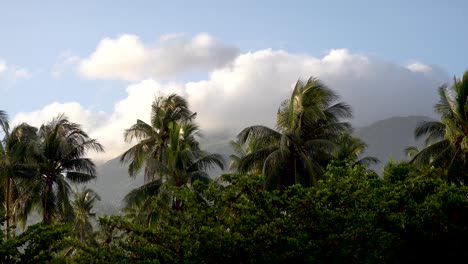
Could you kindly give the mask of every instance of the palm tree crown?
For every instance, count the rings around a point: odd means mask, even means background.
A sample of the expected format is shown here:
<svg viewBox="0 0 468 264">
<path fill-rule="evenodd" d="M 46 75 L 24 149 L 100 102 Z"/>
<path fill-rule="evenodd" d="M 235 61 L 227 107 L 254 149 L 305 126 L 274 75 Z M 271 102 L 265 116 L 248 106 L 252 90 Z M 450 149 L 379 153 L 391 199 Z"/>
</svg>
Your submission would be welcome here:
<svg viewBox="0 0 468 264">
<path fill-rule="evenodd" d="M 157 193 L 160 185 L 164 182 L 179 187 L 197 180 L 210 180 L 206 170 L 215 166 L 223 168 L 224 164 L 223 158 L 217 154 L 212 154 L 201 150 L 196 137 L 200 135 L 198 126 L 194 123 L 195 113 L 191 112 L 185 99 L 175 94 L 164 97 L 158 97 L 152 105 L 151 118 L 151 125 L 139 120 L 125 132 L 125 141 L 139 140 L 139 142 L 124 153 L 121 158 L 121 162 L 129 162 L 128 172 L 133 178 L 140 171 L 144 169 L 145 185 L 132 191 L 125 199 L 127 209 L 141 207 L 143 202 L 148 201 L 147 197 Z M 174 207 L 181 207 L 178 200 Z"/>
<path fill-rule="evenodd" d="M 144 170 L 145 181 L 148 182 L 159 179 L 162 173 L 152 166 L 154 160 L 162 161 L 169 143 L 170 137 L 169 127 L 171 123 L 190 122 L 195 118 L 196 114 L 190 111 L 187 103 L 185 99 L 175 94 L 172 94 L 166 97 L 160 96 L 153 102 L 151 110 L 151 117 L 150 124 L 138 119 L 136 123 L 124 132 L 125 141 L 130 142 L 137 139 L 139 142 L 124 153 L 121 157 L 121 162 L 125 163 L 129 162 L 128 172 L 131 177 L 135 177 L 143 168 Z"/>
<path fill-rule="evenodd" d="M 282 188 L 299 183 L 308 186 L 316 183 L 318 178 L 323 174 L 325 166 L 332 158 L 332 151 L 338 138 L 342 133 L 350 131 L 351 127 L 348 122 L 342 122 L 341 119 L 351 117 L 351 109 L 347 104 L 340 102 L 336 103 L 339 96 L 317 79 L 312 77 L 305 81 L 299 80 L 296 84 L 290 99 L 283 101 L 277 113 L 277 130 L 259 125 L 248 127 L 239 133 L 237 139 L 240 144 L 249 144 L 254 139 L 256 148 L 242 158 L 237 165 L 239 172 L 245 173 L 262 164 L 265 187 L 270 188 Z"/>
<path fill-rule="evenodd" d="M 344 134 L 339 136 L 337 147 L 334 152 L 334 156 L 335 160 L 343 162 L 350 162 L 352 166 L 357 165 L 367 166 L 378 163 L 379 159 L 375 157 L 369 156 L 362 157 L 368 145 L 359 138 L 355 137 L 348 133 Z"/>
<path fill-rule="evenodd" d="M 15 126 L 10 132 L 10 129 L 7 114 L 0 110 L 0 126 L 4 135 L 3 139 L 0 142 L 0 175 L 2 193 L 4 193 L 5 215 L 6 238 L 8 239 L 10 235 L 10 226 L 14 228 L 18 212 L 15 205 L 21 190 L 21 180 L 33 173 L 32 167 L 28 164 L 31 151 L 31 147 L 35 137 L 37 129 L 25 123 Z"/>
<path fill-rule="evenodd" d="M 442 85 L 438 90 L 440 98 L 439 102 L 434 106 L 435 110 L 440 116 L 440 121 L 429 121 L 420 123 L 415 130 L 415 138 L 425 137 L 426 147 L 413 155 L 411 162 L 417 167 L 428 166 L 444 169 L 446 176 L 450 181 L 465 185 L 468 181 L 468 96 L 468 70 L 460 81 L 455 78 L 452 86 Z"/>
<path fill-rule="evenodd" d="M 88 151 L 94 151 L 99 152 L 103 151 L 103 147 L 94 139 L 92 139 L 82 130 L 80 125 L 71 122 L 63 115 L 59 115 L 48 123 L 41 126 L 38 132 L 38 139 L 34 155 L 34 161 L 37 168 L 36 175 L 30 180 L 29 187 L 29 191 L 25 193 L 22 203 L 25 211 L 29 211 L 35 207 L 42 211 L 44 224 L 50 224 L 55 218 L 65 222 L 72 213 L 69 197 L 71 190 L 69 182 L 76 183 L 85 183 L 96 178 L 96 172 L 94 162 L 85 156 Z"/>
</svg>

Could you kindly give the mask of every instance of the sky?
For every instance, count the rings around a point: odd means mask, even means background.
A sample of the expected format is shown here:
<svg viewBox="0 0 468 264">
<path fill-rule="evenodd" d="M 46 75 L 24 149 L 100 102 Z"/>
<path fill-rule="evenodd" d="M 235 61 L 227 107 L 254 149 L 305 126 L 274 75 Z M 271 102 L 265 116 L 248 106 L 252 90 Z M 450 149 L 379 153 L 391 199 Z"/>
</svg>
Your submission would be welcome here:
<svg viewBox="0 0 468 264">
<path fill-rule="evenodd" d="M 454 76 L 460 77 L 468 68 L 468 37 L 462 25 L 468 25 L 468 1 L 189 1 L 44 1 L 0 1 L 0 109 L 7 111 L 13 123 L 27 122 L 37 127 L 63 111 L 72 121 L 80 123 L 89 134 L 103 143 L 107 151 L 94 158 L 104 160 L 116 157 L 130 145 L 123 142 L 123 131 L 138 119 L 149 120 L 151 102 L 158 96 L 175 92 L 185 97 L 193 110 L 198 113 L 197 119 L 205 135 L 220 133 L 234 135 L 246 126 L 256 124 L 274 126 L 276 111 L 281 102 L 289 96 L 296 80 L 316 77 L 338 93 L 354 110 L 353 125 L 363 126 L 386 117 L 416 115 L 434 116 L 433 105 L 437 100 L 436 88 L 444 83 L 450 83 Z"/>
</svg>

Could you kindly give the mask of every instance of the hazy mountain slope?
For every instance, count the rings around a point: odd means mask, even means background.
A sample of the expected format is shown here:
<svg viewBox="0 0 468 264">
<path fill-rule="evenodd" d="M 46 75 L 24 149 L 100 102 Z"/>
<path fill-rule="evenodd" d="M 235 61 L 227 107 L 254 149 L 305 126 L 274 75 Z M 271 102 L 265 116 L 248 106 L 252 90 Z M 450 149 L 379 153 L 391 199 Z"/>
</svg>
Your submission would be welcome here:
<svg viewBox="0 0 468 264">
<path fill-rule="evenodd" d="M 417 145 L 420 148 L 422 145 L 421 141 L 416 141 L 414 137 L 414 130 L 419 122 L 427 120 L 431 120 L 431 118 L 422 116 L 410 116 L 406 117 L 395 117 L 375 122 L 369 126 L 356 129 L 354 134 L 367 143 L 368 147 L 366 155 L 378 157 L 381 162 L 376 166 L 373 167 L 378 171 L 386 164 L 391 156 L 394 160 L 400 160 L 405 158 L 404 153 L 404 149 L 409 146 Z"/>
<path fill-rule="evenodd" d="M 89 183 L 88 186 L 98 192 L 102 199 L 101 203 L 95 207 L 101 210 L 115 210 L 120 207 L 122 199 L 129 191 L 142 185 L 144 181 L 143 177 L 130 178 L 127 173 L 127 169 L 125 165 L 120 164 L 119 158 L 115 158 L 106 162 L 106 163 L 97 166 L 97 180 Z"/>
</svg>

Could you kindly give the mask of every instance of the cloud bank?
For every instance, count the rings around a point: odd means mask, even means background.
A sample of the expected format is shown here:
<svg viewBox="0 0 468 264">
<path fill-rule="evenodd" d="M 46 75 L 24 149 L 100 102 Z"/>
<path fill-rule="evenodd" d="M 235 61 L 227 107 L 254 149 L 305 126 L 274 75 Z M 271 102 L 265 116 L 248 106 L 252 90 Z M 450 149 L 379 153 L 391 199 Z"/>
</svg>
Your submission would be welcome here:
<svg viewBox="0 0 468 264">
<path fill-rule="evenodd" d="M 231 61 L 238 53 L 238 49 L 232 46 L 221 43 L 209 34 L 201 33 L 188 40 L 182 34 L 174 34 L 162 36 L 155 45 L 151 45 L 143 43 L 138 36 L 126 34 L 120 36 L 114 39 L 110 38 L 106 38 L 100 41 L 95 50 L 90 56 L 82 60 L 79 65 L 79 72 L 83 77 L 91 79 L 113 79 L 134 81 L 144 78 L 156 78 L 160 79 L 168 77 L 172 77 L 179 73 L 186 72 L 192 70 L 211 70 L 224 65 Z"/>
<path fill-rule="evenodd" d="M 150 62 L 142 62 L 144 55 L 138 56 L 132 63 L 122 62 L 110 66 L 103 62 L 112 55 L 104 56 L 100 52 L 109 46 L 108 54 L 113 54 L 125 43 L 134 50 L 140 50 L 142 54 L 148 51 L 134 36 L 123 36 L 116 40 L 106 40 L 100 43 L 96 51 L 84 65 L 94 70 L 95 76 L 139 80 L 128 86 L 126 97 L 115 103 L 112 113 L 94 112 L 84 108 L 77 103 L 52 104 L 32 113 L 20 113 L 15 118 L 15 122 L 24 121 L 36 124 L 47 121 L 58 112 L 66 112 L 72 121 L 82 123 L 92 137 L 97 138 L 106 148 L 106 154 L 93 157 L 103 160 L 114 158 L 130 146 L 123 141 L 123 132 L 138 119 L 149 121 L 151 103 L 156 96 L 177 93 L 185 97 L 188 101 L 192 110 L 198 113 L 197 120 L 205 134 L 226 133 L 233 135 L 246 126 L 257 124 L 274 126 L 276 113 L 281 101 L 288 98 L 298 78 L 318 77 L 327 85 L 341 95 L 341 100 L 351 105 L 354 111 L 353 123 L 358 126 L 365 125 L 377 120 L 394 116 L 421 115 L 433 116 L 432 108 L 437 99 L 436 87 L 449 80 L 446 73 L 436 67 L 417 62 L 406 65 L 398 65 L 375 57 L 352 53 L 345 49 L 331 50 L 322 57 L 316 57 L 306 54 L 298 54 L 285 51 L 268 49 L 239 54 L 228 64 L 222 55 L 208 55 L 213 57 L 222 56 L 220 60 L 208 59 L 202 67 L 220 65 L 209 72 L 207 80 L 192 82 L 164 82 L 153 79 L 138 79 L 158 71 L 159 60 L 171 56 L 153 51 L 159 59 Z M 210 46 L 211 39 L 203 34 L 180 46 L 192 45 Z M 182 57 L 199 57 L 187 54 L 175 58 L 167 72 L 180 71 Z M 141 65 L 152 62 L 156 63 L 150 71 Z M 189 67 L 199 67 L 188 59 Z M 168 54 L 172 54 L 179 49 L 168 49 Z"/>
</svg>

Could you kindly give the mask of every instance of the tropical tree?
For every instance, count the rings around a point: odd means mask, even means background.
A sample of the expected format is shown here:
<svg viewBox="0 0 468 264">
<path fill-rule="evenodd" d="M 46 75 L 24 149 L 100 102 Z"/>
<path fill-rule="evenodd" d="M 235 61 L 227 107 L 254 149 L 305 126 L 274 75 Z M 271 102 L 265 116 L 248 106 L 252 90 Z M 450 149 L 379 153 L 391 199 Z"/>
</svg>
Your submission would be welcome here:
<svg viewBox="0 0 468 264">
<path fill-rule="evenodd" d="M 231 161 L 230 160 L 229 170 L 235 172 L 239 170 L 239 167 L 243 159 L 248 155 L 254 152 L 257 147 L 257 142 L 254 137 L 250 137 L 248 141 L 243 144 L 238 141 L 240 140 L 231 140 L 229 143 L 232 149 L 234 150 L 235 154 L 232 154 L 229 156 Z M 252 175 L 261 175 L 263 166 L 263 162 L 260 159 L 250 166 L 248 171 L 244 171 L 244 173 Z"/>
<path fill-rule="evenodd" d="M 174 94 L 164 97 L 158 97 L 152 105 L 151 125 L 140 120 L 125 132 L 126 142 L 137 138 L 139 142 L 124 153 L 121 158 L 121 162 L 129 162 L 129 175 L 133 177 L 144 168 L 144 173 L 146 185 L 131 192 L 125 199 L 127 210 L 141 209 L 148 200 L 146 196 L 150 196 L 159 190 L 159 186 L 164 182 L 177 187 L 189 184 L 196 180 L 209 180 L 207 170 L 215 166 L 223 168 L 223 160 L 220 155 L 209 153 L 201 149 L 197 140 L 200 135 L 199 128 L 193 121 L 195 114 L 190 111 L 184 98 Z M 180 201 L 174 200 L 174 207 L 181 209 Z"/>
<path fill-rule="evenodd" d="M 350 166 L 359 165 L 368 166 L 379 163 L 379 159 L 375 157 L 369 156 L 362 157 L 368 145 L 360 139 L 351 135 L 350 133 L 346 133 L 339 136 L 337 147 L 333 153 L 334 157 L 337 161 L 350 162 Z"/>
<path fill-rule="evenodd" d="M 64 115 L 59 115 L 47 123 L 41 126 L 38 132 L 38 140 L 34 152 L 34 160 L 36 168 L 36 174 L 29 180 L 27 188 L 20 199 L 24 218 L 32 209 L 37 208 L 42 214 L 42 220 L 44 224 L 48 225 L 52 223 L 54 219 L 63 222 L 70 220 L 72 215 L 72 208 L 69 198 L 71 191 L 70 183 L 85 183 L 96 178 L 96 173 L 95 166 L 92 160 L 86 157 L 88 151 L 102 152 L 104 147 L 95 140 L 89 137 L 82 129 L 80 125 L 69 121 Z"/>
<path fill-rule="evenodd" d="M 443 169 L 448 180 L 460 184 L 464 184 L 468 183 L 468 70 L 461 79 L 454 78 L 453 86 L 449 87 L 445 84 L 439 87 L 438 91 L 440 98 L 439 102 L 435 105 L 434 109 L 440 116 L 440 121 L 429 121 L 421 122 L 415 130 L 415 138 L 425 137 L 425 148 L 417 152 L 413 150 L 412 155 L 411 163 L 420 168 L 426 166 Z"/>
<path fill-rule="evenodd" d="M 93 229 L 90 219 L 96 215 L 92 210 L 96 201 L 100 201 L 100 196 L 94 191 L 92 189 L 83 187 L 81 190 L 76 190 L 73 194 L 74 198 L 72 203 L 73 215 L 74 220 L 73 223 L 73 228 L 81 244 L 84 244 L 92 237 Z"/>
<path fill-rule="evenodd" d="M 37 129 L 25 123 L 19 125 L 10 130 L 9 125 L 8 118 L 5 112 L 0 111 L 0 127 L 4 135 L 3 139 L 0 143 L 0 178 L 4 192 L 5 218 L 6 238 L 10 238 L 10 229 L 15 226 L 16 220 L 16 211 L 14 205 L 19 194 L 19 185 L 21 177 L 25 177 L 33 173 L 32 165 L 28 164 L 28 159 L 30 155 L 31 145 L 35 138 Z"/>
<path fill-rule="evenodd" d="M 254 139 L 256 145 L 255 150 L 243 157 L 238 163 L 238 172 L 245 173 L 250 171 L 261 162 L 265 187 L 272 189 L 277 188 L 281 189 L 291 185 L 299 183 L 306 186 L 316 184 L 318 179 L 324 172 L 325 167 L 333 157 L 333 151 L 340 135 L 350 131 L 351 127 L 349 123 L 340 120 L 351 117 L 351 108 L 343 102 L 336 103 L 339 96 L 317 79 L 312 77 L 306 81 L 298 80 L 294 88 L 291 98 L 282 102 L 277 114 L 277 130 L 272 129 L 265 126 L 257 125 L 246 128 L 238 134 L 237 139 L 240 144 L 246 144 Z"/>
<path fill-rule="evenodd" d="M 135 177 L 141 170 L 144 170 L 145 181 L 148 182 L 159 179 L 160 174 L 153 165 L 155 160 L 161 161 L 164 157 L 169 141 L 169 125 L 172 123 L 192 121 L 195 118 L 196 114 L 190 111 L 186 100 L 177 94 L 172 94 L 166 97 L 162 96 L 156 98 L 152 105 L 151 112 L 150 124 L 138 119 L 134 125 L 125 131 L 124 136 L 126 142 L 132 142 L 137 139 L 139 142 L 124 153 L 119 160 L 123 163 L 128 163 L 128 172 L 131 177 Z"/>
</svg>

